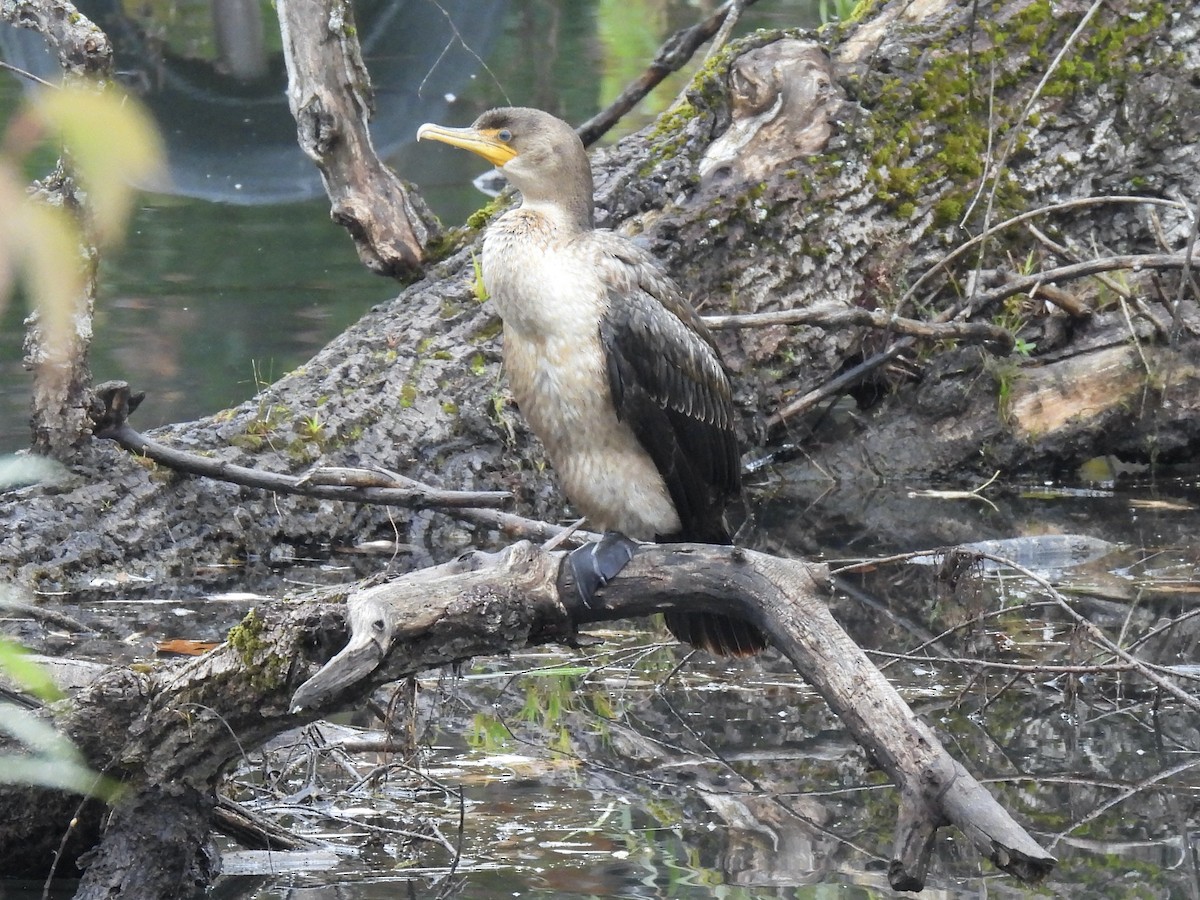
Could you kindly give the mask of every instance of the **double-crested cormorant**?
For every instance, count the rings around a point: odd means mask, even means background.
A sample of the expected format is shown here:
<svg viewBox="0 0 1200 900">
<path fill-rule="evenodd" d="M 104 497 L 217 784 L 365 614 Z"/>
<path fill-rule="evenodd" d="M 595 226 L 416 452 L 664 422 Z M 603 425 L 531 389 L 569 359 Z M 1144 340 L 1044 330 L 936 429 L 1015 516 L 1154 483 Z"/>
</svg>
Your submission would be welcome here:
<svg viewBox="0 0 1200 900">
<path fill-rule="evenodd" d="M 504 365 L 520 409 L 542 441 L 568 498 L 597 530 L 614 530 L 639 540 L 685 540 L 728 544 L 730 537 L 722 516 L 725 505 L 740 492 L 740 467 L 730 386 L 711 335 L 691 306 L 649 253 L 614 232 L 594 229 L 592 172 L 583 144 L 568 124 L 538 109 L 502 108 L 485 112 L 467 129 L 424 124 L 417 135 L 473 151 L 498 167 L 522 196 L 522 204 L 492 222 L 483 241 L 483 282 L 504 323 Z M 753 625 L 717 613 L 667 612 L 666 623 L 677 638 L 721 655 L 748 655 L 765 647 L 764 637 Z"/>
</svg>

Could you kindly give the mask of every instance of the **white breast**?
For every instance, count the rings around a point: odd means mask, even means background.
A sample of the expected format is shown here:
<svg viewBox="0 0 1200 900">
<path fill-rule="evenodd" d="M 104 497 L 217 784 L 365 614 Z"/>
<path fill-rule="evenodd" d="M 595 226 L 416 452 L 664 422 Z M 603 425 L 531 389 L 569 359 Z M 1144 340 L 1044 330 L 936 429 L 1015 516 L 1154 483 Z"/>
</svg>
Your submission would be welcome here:
<svg viewBox="0 0 1200 900">
<path fill-rule="evenodd" d="M 484 241 L 483 272 L 485 285 L 504 323 L 506 371 L 519 406 L 544 445 L 568 497 L 596 530 L 618 530 L 639 540 L 678 532 L 680 523 L 661 476 L 629 427 L 615 416 L 599 333 L 599 322 L 607 303 L 607 290 L 589 259 L 587 238 L 563 243 L 548 220 L 517 209 L 494 223 Z"/>
</svg>

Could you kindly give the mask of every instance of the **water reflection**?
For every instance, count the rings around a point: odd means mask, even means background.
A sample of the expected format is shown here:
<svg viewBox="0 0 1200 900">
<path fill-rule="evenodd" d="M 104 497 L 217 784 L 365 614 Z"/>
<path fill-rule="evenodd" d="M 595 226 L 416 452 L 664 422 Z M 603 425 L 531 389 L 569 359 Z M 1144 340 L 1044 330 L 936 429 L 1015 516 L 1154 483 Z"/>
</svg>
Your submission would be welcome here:
<svg viewBox="0 0 1200 900">
<path fill-rule="evenodd" d="M 124 6 L 103 0 L 80 0 L 78 6 L 112 38 L 115 51 L 114 65 L 122 82 L 148 105 L 164 137 L 169 163 L 168 181 L 146 186 L 160 192 L 229 203 L 280 203 L 314 198 L 322 194 L 321 180 L 311 161 L 300 151 L 285 94 L 287 80 L 273 8 L 256 0 L 178 0 L 165 6 Z M 443 116 L 451 98 L 481 65 L 497 35 L 507 4 L 501 0 L 441 0 L 436 4 L 415 0 L 364 0 L 354 6 L 360 41 L 375 91 L 376 107 L 371 133 L 376 150 L 386 157 L 410 141 L 418 124 Z M 0 52 L 10 63 L 53 82 L 59 79 L 58 65 L 36 32 L 0 27 Z"/>
<path fill-rule="evenodd" d="M 150 196 L 136 217 L 126 249 L 104 261 L 94 352 L 96 378 L 122 378 L 150 392 L 134 423 L 142 429 L 215 412 L 253 395 L 257 386 L 301 364 L 364 310 L 397 291 L 394 284 L 369 276 L 358 263 L 348 236 L 328 221 L 327 203 L 264 206 L 265 201 L 310 196 L 320 188 L 315 170 L 295 146 L 295 128 L 284 102 L 284 80 L 271 6 L 234 0 L 217 8 L 202 0 L 140 6 L 93 0 L 86 8 L 112 28 L 124 77 L 145 93 L 160 120 L 170 149 L 173 189 L 181 194 L 253 204 L 238 212 L 223 205 Z M 432 206 L 448 222 L 460 222 L 482 202 L 469 184 L 482 169 L 465 154 L 412 153 L 410 144 L 417 124 L 427 120 L 468 123 L 483 108 L 509 102 L 541 106 L 575 122 L 593 115 L 646 61 L 644 49 L 697 18 L 698 8 L 687 0 L 480 2 L 476 0 L 375 0 L 355 5 L 379 108 L 372 122 L 375 145 L 389 151 L 399 172 L 419 184 Z M 18 302 L 0 319 L 0 453 L 27 447 L 29 378 L 21 367 L 21 310 Z M 814 0 L 778 0 L 749 10 L 741 27 L 812 25 L 816 20 Z M 0 24 L 0 55 L 53 76 L 37 35 Z M 632 130 L 670 102 L 687 76 L 679 76 L 651 96 L 623 126 Z M 0 123 L 18 103 L 21 82 L 0 71 Z M 240 32 L 241 46 L 232 46 L 227 31 Z"/>
<path fill-rule="evenodd" d="M 648 623 L 620 623 L 594 632 L 604 643 L 585 650 L 551 647 L 505 657 L 470 660 L 458 672 L 425 673 L 418 692 L 415 759 L 381 750 L 388 738 L 372 718 L 295 735 L 276 744 L 270 764 L 252 760 L 227 788 L 234 797 L 343 849 L 332 862 L 293 873 L 286 857 L 226 880 L 219 897 L 314 897 L 335 889 L 347 899 L 436 892 L 481 899 L 507 894 L 567 897 L 884 897 L 897 800 L 895 791 L 786 660 L 773 653 L 752 661 L 688 658 Z M 930 565 L 927 559 L 877 565 L 854 574 L 854 591 L 832 598 L 833 612 L 952 751 L 1061 862 L 1047 889 L 1053 896 L 1196 896 L 1192 841 L 1200 816 L 1200 715 L 1120 665 L 1120 660 L 1096 644 L 1045 586 L 1012 569 Z M 1107 554 L 1066 561 L 1055 554 L 1026 557 L 1035 572 L 1127 649 L 1171 674 L 1195 661 L 1200 561 L 1188 507 L 1200 500 L 1193 476 L 1149 485 L 1122 484 L 1049 500 L 1056 490 L 992 486 L 995 522 L 1022 523 L 1011 535 L 1072 532 L 1105 537 L 1114 547 Z M 147 646 L 181 626 L 190 637 L 222 633 L 255 601 L 239 597 L 135 603 L 137 588 L 126 583 L 63 602 L 63 611 L 91 624 L 115 616 L 137 625 Z M 1021 891 L 951 829 L 939 834 L 927 896 L 961 898 Z M 829 559 L 850 557 L 847 542 L 866 533 L 856 492 L 829 491 L 807 506 L 810 523 L 837 517 L 848 530 L 821 527 L 812 553 Z M 240 590 L 329 579 L 328 560 L 306 569 L 229 571 L 225 577 Z M 759 520 L 793 520 L 804 490 L 779 472 Z M 921 515 L 959 521 L 974 501 L 925 499 Z M 906 532 L 873 536 L 877 554 L 917 549 Z M 866 508 L 902 502 L 908 491 L 878 489 Z M 783 556 L 800 552 L 777 535 L 762 535 Z M 962 534 L 975 541 L 996 536 L 987 522 Z"/>
</svg>

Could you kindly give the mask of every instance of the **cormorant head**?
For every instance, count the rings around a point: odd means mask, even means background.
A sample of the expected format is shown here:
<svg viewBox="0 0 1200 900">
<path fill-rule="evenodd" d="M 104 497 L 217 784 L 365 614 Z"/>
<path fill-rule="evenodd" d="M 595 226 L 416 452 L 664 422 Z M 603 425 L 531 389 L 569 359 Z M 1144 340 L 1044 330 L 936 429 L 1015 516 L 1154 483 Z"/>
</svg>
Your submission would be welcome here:
<svg viewBox="0 0 1200 900">
<path fill-rule="evenodd" d="M 590 166 L 583 144 L 569 124 L 545 112 L 533 108 L 505 107 L 486 111 L 468 128 L 450 128 L 433 124 L 423 124 L 417 132 L 418 139 L 435 140 L 475 152 L 496 166 L 521 193 L 526 206 L 557 206 L 588 226 L 592 225 L 593 185 Z"/>
</svg>

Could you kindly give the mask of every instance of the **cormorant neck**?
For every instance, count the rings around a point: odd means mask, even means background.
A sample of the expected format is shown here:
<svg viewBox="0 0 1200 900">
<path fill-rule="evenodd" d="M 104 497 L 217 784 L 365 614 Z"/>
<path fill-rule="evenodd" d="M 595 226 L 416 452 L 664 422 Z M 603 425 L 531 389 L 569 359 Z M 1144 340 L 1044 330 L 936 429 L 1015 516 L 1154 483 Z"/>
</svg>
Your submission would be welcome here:
<svg viewBox="0 0 1200 900">
<path fill-rule="evenodd" d="M 537 154 L 518 155 L 500 169 L 510 182 L 522 194 L 522 208 L 546 216 L 564 228 L 578 232 L 594 230 L 593 179 L 589 161 L 582 145 L 576 140 L 577 147 L 557 148 Z"/>
<path fill-rule="evenodd" d="M 580 202 L 566 203 L 561 197 L 553 200 L 533 199 L 523 194 L 520 209 L 544 217 L 555 225 L 560 230 L 570 235 L 594 230 L 593 206 L 590 197 L 586 204 Z"/>
</svg>

